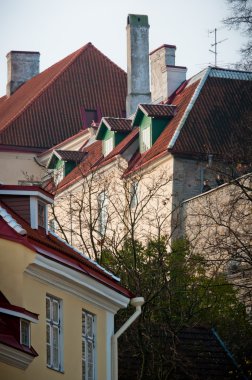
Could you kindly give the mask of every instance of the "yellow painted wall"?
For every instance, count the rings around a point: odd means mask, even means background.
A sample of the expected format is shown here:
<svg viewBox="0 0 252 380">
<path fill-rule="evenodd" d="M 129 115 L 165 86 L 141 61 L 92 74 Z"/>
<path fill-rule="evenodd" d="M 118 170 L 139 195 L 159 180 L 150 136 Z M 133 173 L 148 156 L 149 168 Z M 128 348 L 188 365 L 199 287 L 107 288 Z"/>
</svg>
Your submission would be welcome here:
<svg viewBox="0 0 252 380">
<path fill-rule="evenodd" d="M 25 268 L 33 261 L 35 254 L 27 248 L 12 242 L 0 239 L 0 280 L 1 290 L 11 303 L 24 307 L 28 310 L 33 312 L 39 314 L 39 324 L 31 323 L 31 339 L 33 348 L 38 352 L 39 356 L 35 358 L 26 370 L 17 369 L 5 364 L 0 363 L 0 378 L 6 380 L 43 380 L 48 379 L 53 380 L 64 378 L 74 380 L 81 380 L 82 363 L 81 359 L 82 349 L 81 340 L 82 318 L 82 308 L 92 313 L 96 316 L 97 354 L 97 380 L 104 380 L 106 371 L 106 318 L 107 312 L 92 305 L 71 294 L 58 289 L 57 286 L 44 284 L 37 279 L 24 272 Z M 46 294 L 54 296 L 62 300 L 63 304 L 64 367 L 64 374 L 47 368 L 46 363 Z"/>
</svg>

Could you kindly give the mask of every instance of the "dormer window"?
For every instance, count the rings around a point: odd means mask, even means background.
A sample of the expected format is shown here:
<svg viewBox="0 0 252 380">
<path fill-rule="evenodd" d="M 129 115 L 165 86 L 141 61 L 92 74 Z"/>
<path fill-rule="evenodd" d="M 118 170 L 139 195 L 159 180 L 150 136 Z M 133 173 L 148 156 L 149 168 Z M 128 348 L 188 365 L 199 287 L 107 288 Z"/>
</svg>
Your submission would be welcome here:
<svg viewBox="0 0 252 380">
<path fill-rule="evenodd" d="M 31 346 L 30 331 L 30 323 L 29 321 L 24 319 L 20 319 L 20 342 L 21 344 L 26 346 L 29 347 Z"/>
<path fill-rule="evenodd" d="M 131 124 L 131 120 L 122 118 L 103 117 L 98 128 L 96 136 L 96 140 L 101 140 L 103 147 L 103 155 L 106 156 L 129 134 L 132 130 Z"/>
<path fill-rule="evenodd" d="M 150 149 L 162 133 L 168 124 L 171 119 L 176 115 L 176 106 L 164 104 L 139 104 L 138 108 L 134 118 L 132 122 L 132 127 L 139 127 L 140 133 L 140 151 L 141 153 L 145 152 Z"/>
<path fill-rule="evenodd" d="M 53 195 L 49 193 L 41 188 L 36 186 L 28 186 L 6 185 L 2 185 L 0 189 L 1 199 L 6 202 L 7 206 L 11 207 L 17 214 L 21 215 L 23 219 L 27 221 L 30 225 L 32 229 L 38 229 L 38 227 L 43 227 L 48 234 L 48 205 L 53 203 Z"/>
<path fill-rule="evenodd" d="M 104 156 L 106 156 L 113 150 L 114 146 L 114 138 L 113 136 L 111 137 L 106 140 L 104 140 L 103 144 L 103 148 Z"/>
<path fill-rule="evenodd" d="M 54 150 L 51 156 L 47 165 L 48 170 L 53 170 L 53 176 L 54 184 L 57 186 L 63 179 L 66 176 L 79 164 L 84 160 L 88 153 L 84 151 L 84 152 L 80 151 L 60 150 Z"/>
</svg>

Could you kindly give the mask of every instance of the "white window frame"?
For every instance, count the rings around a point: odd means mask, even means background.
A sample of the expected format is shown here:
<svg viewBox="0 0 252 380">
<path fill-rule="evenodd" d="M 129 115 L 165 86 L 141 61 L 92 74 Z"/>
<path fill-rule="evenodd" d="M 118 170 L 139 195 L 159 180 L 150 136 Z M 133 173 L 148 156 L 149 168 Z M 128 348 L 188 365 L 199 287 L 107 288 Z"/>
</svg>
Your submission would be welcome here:
<svg viewBox="0 0 252 380">
<path fill-rule="evenodd" d="M 30 321 L 29 321 L 25 319 L 20 319 L 20 342 L 21 344 L 30 348 L 31 346 L 31 336 L 30 325 Z"/>
<path fill-rule="evenodd" d="M 130 208 L 135 208 L 137 206 L 138 202 L 138 185 L 139 185 L 138 181 L 133 181 L 132 183 L 131 181 L 130 196 Z"/>
<path fill-rule="evenodd" d="M 142 148 L 142 152 L 144 152 L 151 148 L 151 128 L 152 127 L 148 126 L 145 128 L 141 129 Z"/>
<path fill-rule="evenodd" d="M 96 370 L 95 372 L 96 362 L 96 319 L 95 315 L 85 310 L 82 310 L 82 380 L 96 380 Z M 91 329 L 90 326 L 88 328 L 88 324 L 91 324 Z"/>
<path fill-rule="evenodd" d="M 98 229 L 101 236 L 104 236 L 106 229 L 107 222 L 108 218 L 108 196 L 105 190 L 98 195 Z"/>
<path fill-rule="evenodd" d="M 46 295 L 46 355 L 47 367 L 63 373 L 63 335 L 62 304 L 62 300 L 50 295 Z M 54 314 L 56 310 L 56 315 Z"/>
<path fill-rule="evenodd" d="M 38 226 L 45 228 L 46 228 L 46 223 L 47 215 L 46 204 L 42 202 L 39 199 L 38 201 L 38 206 L 37 204 L 38 210 Z M 40 212 L 40 207 L 43 213 L 43 217 Z M 42 216 L 42 221 L 41 219 Z"/>
<path fill-rule="evenodd" d="M 114 136 L 111 136 L 111 137 L 103 141 L 103 148 L 104 156 L 106 156 L 113 150 L 114 146 Z"/>
</svg>

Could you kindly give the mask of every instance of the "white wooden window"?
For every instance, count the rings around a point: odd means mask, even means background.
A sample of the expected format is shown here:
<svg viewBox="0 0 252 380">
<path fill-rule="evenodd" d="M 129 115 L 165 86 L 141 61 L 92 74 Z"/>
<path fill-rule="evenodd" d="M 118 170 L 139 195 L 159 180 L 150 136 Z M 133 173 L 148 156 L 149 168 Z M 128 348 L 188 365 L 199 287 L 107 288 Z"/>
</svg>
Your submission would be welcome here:
<svg viewBox="0 0 252 380">
<path fill-rule="evenodd" d="M 95 316 L 87 311 L 83 310 L 82 313 L 82 380 L 95 380 Z"/>
<path fill-rule="evenodd" d="M 142 142 L 142 152 L 144 152 L 151 148 L 151 133 L 150 126 L 141 130 Z"/>
<path fill-rule="evenodd" d="M 98 196 L 98 228 L 99 232 L 102 236 L 105 234 L 108 217 L 108 197 L 105 191 L 102 191 Z"/>
<path fill-rule="evenodd" d="M 63 371 L 63 365 L 62 361 L 63 357 L 62 349 L 63 345 L 62 338 L 62 321 L 61 308 L 62 302 L 58 299 L 51 296 L 46 296 L 46 332 L 47 354 L 47 365 L 48 367 L 59 371 Z"/>
<path fill-rule="evenodd" d="M 24 319 L 21 319 L 20 322 L 20 342 L 21 344 L 29 347 L 31 346 L 30 337 L 30 322 Z"/>
<path fill-rule="evenodd" d="M 103 142 L 104 146 L 104 156 L 106 156 L 113 150 L 114 146 L 114 141 L 113 136 L 111 137 Z"/>
<path fill-rule="evenodd" d="M 130 200 L 130 206 L 131 208 L 135 208 L 138 202 L 138 183 L 137 181 L 133 181 L 131 184 L 130 195 L 131 199 Z"/>
</svg>

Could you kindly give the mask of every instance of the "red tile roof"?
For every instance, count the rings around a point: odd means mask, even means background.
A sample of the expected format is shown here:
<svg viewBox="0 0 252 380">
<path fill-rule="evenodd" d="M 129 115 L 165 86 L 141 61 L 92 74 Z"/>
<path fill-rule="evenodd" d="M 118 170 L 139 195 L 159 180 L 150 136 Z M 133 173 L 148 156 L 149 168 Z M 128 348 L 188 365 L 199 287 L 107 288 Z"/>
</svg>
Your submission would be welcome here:
<svg viewBox="0 0 252 380">
<path fill-rule="evenodd" d="M 145 114 L 146 116 L 153 117 L 161 118 L 164 117 L 172 117 L 175 115 L 176 111 L 176 107 L 172 105 L 168 104 L 140 104 L 139 107 Z"/>
<path fill-rule="evenodd" d="M 111 131 L 126 132 L 128 132 L 132 130 L 132 121 L 129 119 L 123 118 L 119 118 L 105 117 L 101 120 L 110 128 Z"/>
<path fill-rule="evenodd" d="M 26 230 L 26 235 L 22 236 L 12 229 L 5 220 L 0 217 L 0 238 L 5 238 L 13 240 L 17 240 L 20 244 L 28 245 L 31 249 L 36 251 L 52 260 L 57 261 L 76 270 L 84 273 L 88 276 L 93 278 L 106 286 L 111 288 L 127 297 L 132 298 L 133 294 L 119 284 L 117 278 L 93 261 L 84 256 L 72 247 L 50 232 L 47 235 L 44 228 L 34 229 L 31 228 L 29 223 L 25 221 L 22 217 L 15 212 L 3 202 L 0 202 L 0 204 L 11 216 L 19 224 Z M 12 238 L 10 231 L 7 231 L 6 227 L 12 230 Z"/>
<path fill-rule="evenodd" d="M 33 148 L 47 149 L 77 133 L 83 127 L 82 114 L 85 109 L 98 109 L 102 116 L 122 117 L 125 111 L 126 87 L 126 73 L 111 61 L 90 43 L 89 43 L 25 83 L 12 95 L 8 98 L 4 98 L 0 103 L 0 144 Z"/>
<path fill-rule="evenodd" d="M 234 148 L 234 142 L 239 140 L 241 134 L 243 135 L 243 139 L 248 141 L 249 137 L 244 134 L 245 130 L 241 125 L 251 123 L 252 113 L 252 81 L 214 77 L 209 76 L 201 91 L 199 96 L 186 121 L 175 144 L 171 150 L 172 153 L 195 154 L 213 154 L 219 157 L 230 155 L 230 149 Z M 251 129 L 246 132 L 250 134 L 250 143 L 252 143 L 251 138 Z"/>
<path fill-rule="evenodd" d="M 55 151 L 62 160 L 67 161 L 72 161 L 78 163 L 80 163 L 84 158 L 87 154 L 86 152 L 75 151 L 63 150 L 55 150 Z"/>
<path fill-rule="evenodd" d="M 230 148 L 235 137 L 242 133 L 241 129 L 242 119 L 246 125 L 251 117 L 252 103 L 252 73 L 208 68 L 184 83 L 172 95 L 169 100 L 175 108 L 168 104 L 167 109 L 162 105 L 140 105 L 144 111 L 153 116 L 158 117 L 163 114 L 164 109 L 173 111 L 172 118 L 167 122 L 167 126 L 150 149 L 141 155 L 138 149 L 133 155 L 124 174 L 126 176 L 168 153 L 205 157 L 207 152 L 223 156 Z M 139 128 L 135 128 L 107 157 L 103 158 L 101 150 L 96 157 L 98 164 L 92 165 L 92 170 L 109 163 L 116 155 L 121 154 L 137 137 Z M 69 183 L 69 177 L 74 184 L 74 176 L 77 172 L 78 168 L 63 180 L 64 184 Z M 248 145 L 251 140 L 251 136 L 246 139 Z"/>
</svg>

